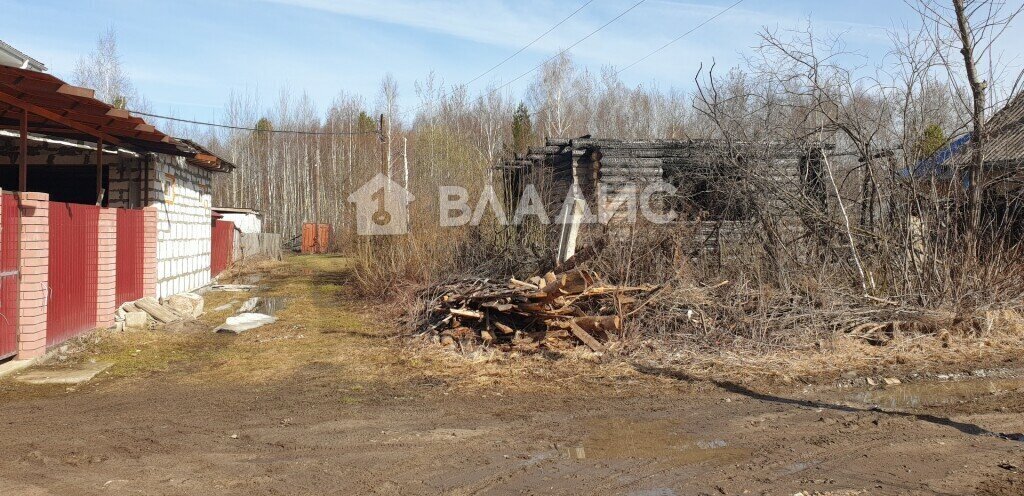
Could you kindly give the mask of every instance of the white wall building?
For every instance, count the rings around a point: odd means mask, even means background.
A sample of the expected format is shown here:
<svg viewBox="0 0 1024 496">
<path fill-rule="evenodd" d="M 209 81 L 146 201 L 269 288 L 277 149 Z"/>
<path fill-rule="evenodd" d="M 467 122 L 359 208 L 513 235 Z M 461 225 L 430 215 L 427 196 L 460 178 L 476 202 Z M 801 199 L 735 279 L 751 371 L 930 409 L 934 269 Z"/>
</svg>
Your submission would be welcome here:
<svg viewBox="0 0 1024 496">
<path fill-rule="evenodd" d="M 157 236 L 156 257 L 157 297 L 163 297 L 196 289 L 210 283 L 212 220 L 211 182 L 213 173 L 220 171 L 230 171 L 233 165 L 218 160 L 216 168 L 206 163 L 170 155 L 152 154 L 132 165 L 110 168 L 110 207 L 135 208 L 142 206 L 154 206 L 157 210 Z M 195 143 L 187 142 L 194 147 L 199 147 Z"/>
<path fill-rule="evenodd" d="M 221 215 L 223 220 L 232 222 L 238 231 L 245 234 L 255 234 L 263 232 L 263 217 L 260 212 L 252 209 L 244 208 L 220 207 L 213 207 L 213 212 Z"/>
</svg>

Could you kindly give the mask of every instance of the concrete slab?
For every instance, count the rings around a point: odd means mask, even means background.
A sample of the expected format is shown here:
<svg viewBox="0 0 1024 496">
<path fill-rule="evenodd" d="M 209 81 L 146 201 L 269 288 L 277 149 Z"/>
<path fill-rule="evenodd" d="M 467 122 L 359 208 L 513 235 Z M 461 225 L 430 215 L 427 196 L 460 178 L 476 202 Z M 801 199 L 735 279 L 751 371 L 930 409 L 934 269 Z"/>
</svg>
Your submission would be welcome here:
<svg viewBox="0 0 1024 496">
<path fill-rule="evenodd" d="M 31 384 L 66 384 L 71 385 L 86 382 L 113 365 L 111 362 L 97 362 L 93 363 L 85 363 L 69 367 L 53 368 L 41 368 L 29 371 L 15 376 L 15 380 Z"/>
<path fill-rule="evenodd" d="M 1 363 L 0 364 L 0 378 L 20 371 L 30 366 L 36 362 L 36 359 L 20 360 L 11 360 Z"/>
<path fill-rule="evenodd" d="M 239 334 L 245 331 L 257 328 L 277 321 L 277 318 L 272 316 L 258 313 L 241 313 L 241 314 L 227 318 L 225 323 L 220 326 L 215 330 L 218 332 L 229 332 Z"/>
</svg>

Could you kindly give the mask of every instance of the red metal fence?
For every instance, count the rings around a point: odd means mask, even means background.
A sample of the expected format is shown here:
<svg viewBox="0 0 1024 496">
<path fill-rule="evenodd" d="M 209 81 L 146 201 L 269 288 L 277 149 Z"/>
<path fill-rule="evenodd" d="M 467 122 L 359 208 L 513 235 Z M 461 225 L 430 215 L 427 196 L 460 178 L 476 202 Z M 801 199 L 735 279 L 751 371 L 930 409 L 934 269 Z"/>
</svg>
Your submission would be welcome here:
<svg viewBox="0 0 1024 496">
<path fill-rule="evenodd" d="M 6 358 L 17 353 L 18 293 L 19 236 L 20 214 L 16 197 L 12 194 L 4 193 L 0 199 L 0 359 Z"/>
<path fill-rule="evenodd" d="M 218 220 L 214 220 L 211 239 L 211 277 L 215 277 L 229 266 L 233 257 L 233 248 L 234 226 L 233 222 Z"/>
<path fill-rule="evenodd" d="M 49 215 L 49 295 L 47 307 L 47 347 L 56 345 L 78 334 L 95 328 L 96 323 L 98 228 L 99 206 L 50 202 Z"/>
<path fill-rule="evenodd" d="M 119 306 L 125 302 L 137 300 L 145 296 L 143 282 L 145 231 L 145 219 L 143 210 L 116 209 L 117 213 L 116 270 L 116 305 Z"/>
</svg>

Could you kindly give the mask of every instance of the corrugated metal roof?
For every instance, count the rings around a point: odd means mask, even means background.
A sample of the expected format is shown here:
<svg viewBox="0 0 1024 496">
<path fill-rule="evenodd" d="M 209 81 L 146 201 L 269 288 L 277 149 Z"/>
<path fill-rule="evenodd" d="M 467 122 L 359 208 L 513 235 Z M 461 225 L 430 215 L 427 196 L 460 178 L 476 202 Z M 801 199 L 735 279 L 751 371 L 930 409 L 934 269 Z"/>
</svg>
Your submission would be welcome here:
<svg viewBox="0 0 1024 496">
<path fill-rule="evenodd" d="M 42 72 L 47 71 L 47 67 L 41 62 L 29 56 L 0 39 L 0 65 L 10 66 Z"/>
<path fill-rule="evenodd" d="M 1024 93 L 1019 93 L 1008 104 L 989 119 L 986 126 L 986 139 L 984 147 L 984 158 L 987 165 L 999 168 L 1011 168 L 1024 166 Z M 971 146 L 962 146 L 949 162 L 949 166 L 960 166 L 967 165 L 971 159 Z"/>
</svg>

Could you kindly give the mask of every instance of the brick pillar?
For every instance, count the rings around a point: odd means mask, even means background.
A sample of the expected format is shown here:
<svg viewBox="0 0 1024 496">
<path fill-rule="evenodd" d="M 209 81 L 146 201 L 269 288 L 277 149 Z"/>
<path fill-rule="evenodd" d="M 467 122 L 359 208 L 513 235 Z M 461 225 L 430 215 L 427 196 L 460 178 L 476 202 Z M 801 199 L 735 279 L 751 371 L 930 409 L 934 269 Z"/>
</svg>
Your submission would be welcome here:
<svg viewBox="0 0 1024 496">
<path fill-rule="evenodd" d="M 116 307 L 116 273 L 117 267 L 116 260 L 117 210 L 110 208 L 101 208 L 99 212 L 98 224 L 97 255 L 97 294 L 96 327 L 101 329 L 113 326 Z"/>
<path fill-rule="evenodd" d="M 49 194 L 23 191 L 17 195 L 21 217 L 20 222 L 19 302 L 18 327 L 18 359 L 29 359 L 41 356 L 45 353 L 46 347 L 48 281 L 49 255 Z"/>
<path fill-rule="evenodd" d="M 143 281 L 144 295 L 155 297 L 157 293 L 157 243 L 158 237 L 157 226 L 157 208 L 153 206 L 144 208 L 144 250 Z"/>
</svg>

